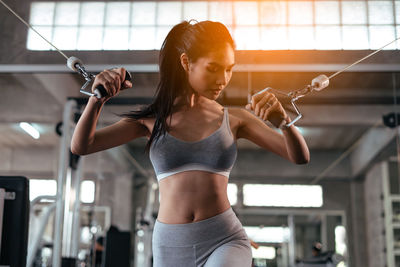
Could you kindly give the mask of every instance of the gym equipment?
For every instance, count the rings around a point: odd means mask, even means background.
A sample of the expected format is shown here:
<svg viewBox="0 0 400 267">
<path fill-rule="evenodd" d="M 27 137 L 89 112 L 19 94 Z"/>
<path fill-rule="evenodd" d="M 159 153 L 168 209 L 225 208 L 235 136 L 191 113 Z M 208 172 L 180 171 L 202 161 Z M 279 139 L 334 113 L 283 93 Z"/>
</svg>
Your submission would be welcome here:
<svg viewBox="0 0 400 267">
<path fill-rule="evenodd" d="M 78 73 L 84 77 L 86 81 L 84 85 L 81 87 L 80 92 L 84 94 L 92 96 L 96 96 L 97 98 L 101 98 L 107 96 L 107 93 L 103 86 L 101 85 L 95 88 L 94 93 L 91 93 L 83 90 L 94 80 L 95 75 L 88 73 L 83 66 L 83 62 L 79 59 L 75 57 L 67 57 L 65 53 L 64 53 L 32 27 L 32 26 L 23 19 L 14 11 L 7 5 L 1 0 L 0 3 L 10 11 L 14 15 L 24 24 L 39 36 L 56 50 L 60 54 L 67 60 L 67 66 L 72 70 Z M 126 70 L 125 80 L 131 81 L 132 77 L 130 73 Z"/>
<path fill-rule="evenodd" d="M 260 91 L 253 95 L 254 96 L 263 92 L 270 90 L 282 95 L 286 96 L 291 98 L 291 103 L 297 113 L 297 117 L 289 123 L 285 124 L 284 118 L 278 113 L 274 112 L 270 114 L 269 119 L 274 126 L 278 128 L 289 127 L 302 118 L 302 115 L 295 103 L 299 98 L 301 98 L 315 90 L 316 91 L 320 91 L 328 86 L 331 79 L 341 73 L 353 66 L 361 62 L 377 53 L 387 46 L 397 41 L 400 37 L 399 37 L 394 40 L 386 44 L 377 50 L 373 52 L 342 69 L 329 76 L 323 75 L 323 74 L 316 77 L 312 80 L 311 85 L 308 85 L 303 89 L 292 91 L 288 93 L 275 89 L 268 87 Z M 251 103 L 251 97 L 249 94 L 248 98 L 248 102 Z"/>
<path fill-rule="evenodd" d="M 26 265 L 28 237 L 29 213 L 29 185 L 27 177 L 15 176 L 0 176 L 0 257 L 0 266 L 25 267 Z"/>
</svg>

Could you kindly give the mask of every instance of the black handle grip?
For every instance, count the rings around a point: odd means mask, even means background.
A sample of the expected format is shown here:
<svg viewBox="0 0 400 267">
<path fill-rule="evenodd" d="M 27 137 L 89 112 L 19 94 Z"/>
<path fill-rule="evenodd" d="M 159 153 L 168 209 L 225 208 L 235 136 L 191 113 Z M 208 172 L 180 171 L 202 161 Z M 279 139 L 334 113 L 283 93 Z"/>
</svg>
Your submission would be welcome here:
<svg viewBox="0 0 400 267">
<path fill-rule="evenodd" d="M 94 92 L 97 98 L 102 98 L 106 96 L 108 96 L 107 92 L 103 86 L 104 85 L 99 85 L 95 88 Z M 131 81 L 132 83 L 132 77 L 131 75 L 127 70 L 125 74 L 125 78 L 124 82 L 127 81 Z"/>
<path fill-rule="evenodd" d="M 269 114 L 267 119 L 277 128 L 281 128 L 282 126 L 286 124 L 285 118 L 279 113 L 277 112 L 273 112 Z"/>
</svg>

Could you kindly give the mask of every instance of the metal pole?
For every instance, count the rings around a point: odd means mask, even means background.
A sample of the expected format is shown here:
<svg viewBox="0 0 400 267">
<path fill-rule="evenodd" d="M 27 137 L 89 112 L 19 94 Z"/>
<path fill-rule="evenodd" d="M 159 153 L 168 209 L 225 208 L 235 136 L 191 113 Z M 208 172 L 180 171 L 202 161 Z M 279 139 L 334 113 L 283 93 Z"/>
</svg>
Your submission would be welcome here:
<svg viewBox="0 0 400 267">
<path fill-rule="evenodd" d="M 71 256 L 74 258 L 78 258 L 80 229 L 80 193 L 82 172 L 84 164 L 83 165 L 84 157 L 80 157 L 79 160 L 73 183 L 74 184 L 75 192 L 75 196 L 73 210 L 73 220 L 71 238 Z"/>
<path fill-rule="evenodd" d="M 321 230 L 320 228 L 321 242 L 322 244 L 324 249 L 326 250 L 330 249 L 328 242 L 327 227 L 327 217 L 326 215 L 322 215 L 321 218 Z"/>
<path fill-rule="evenodd" d="M 72 168 L 68 167 L 65 181 L 64 198 L 64 209 L 63 228 L 61 246 L 62 244 L 61 252 L 61 256 L 64 257 L 70 257 L 70 250 L 71 246 L 70 244 L 70 240 L 72 229 L 72 218 L 71 205 L 72 185 L 71 183 L 73 172 Z"/>
<path fill-rule="evenodd" d="M 294 216 L 292 215 L 288 215 L 288 224 L 290 231 L 290 238 L 288 246 L 289 252 L 289 266 L 295 266 L 295 242 L 296 244 L 295 235 L 295 229 Z"/>
<path fill-rule="evenodd" d="M 56 211 L 55 215 L 54 236 L 53 256 L 52 267 L 60 267 L 61 257 L 61 247 L 63 226 L 64 200 L 64 190 L 66 173 L 68 165 L 68 160 L 70 140 L 70 132 L 71 116 L 73 112 L 77 105 L 75 101 L 70 100 L 64 105 L 63 120 L 63 126 L 62 128 L 63 134 L 61 138 L 59 155 L 57 189 Z"/>
<path fill-rule="evenodd" d="M 3 219 L 4 206 L 5 196 L 6 192 L 4 188 L 0 188 L 0 253 L 1 251 L 1 245 L 2 235 Z"/>
<path fill-rule="evenodd" d="M 39 229 L 31 244 L 28 251 L 27 262 L 27 267 L 31 267 L 33 264 L 36 254 L 37 251 L 40 245 L 42 240 L 43 234 L 47 225 L 49 218 L 51 214 L 54 210 L 56 206 L 56 203 L 53 203 L 49 206 L 44 208 L 41 217 L 39 225 Z"/>
</svg>

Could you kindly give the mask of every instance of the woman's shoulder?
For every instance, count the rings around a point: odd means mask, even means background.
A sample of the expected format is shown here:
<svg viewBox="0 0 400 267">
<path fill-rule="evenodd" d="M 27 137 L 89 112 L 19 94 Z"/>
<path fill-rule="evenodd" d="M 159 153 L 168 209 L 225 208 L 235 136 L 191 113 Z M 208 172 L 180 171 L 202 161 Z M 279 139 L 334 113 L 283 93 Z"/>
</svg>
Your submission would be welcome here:
<svg viewBox="0 0 400 267">
<path fill-rule="evenodd" d="M 229 121 L 232 129 L 238 129 L 243 125 L 243 121 L 246 120 L 246 116 L 245 112 L 247 112 L 244 108 L 238 107 L 223 107 L 227 110 L 229 117 Z"/>
<path fill-rule="evenodd" d="M 230 115 L 239 119 L 242 119 L 246 117 L 246 114 L 244 113 L 248 112 L 243 108 L 241 107 L 223 107 L 228 111 L 229 115 Z"/>
</svg>

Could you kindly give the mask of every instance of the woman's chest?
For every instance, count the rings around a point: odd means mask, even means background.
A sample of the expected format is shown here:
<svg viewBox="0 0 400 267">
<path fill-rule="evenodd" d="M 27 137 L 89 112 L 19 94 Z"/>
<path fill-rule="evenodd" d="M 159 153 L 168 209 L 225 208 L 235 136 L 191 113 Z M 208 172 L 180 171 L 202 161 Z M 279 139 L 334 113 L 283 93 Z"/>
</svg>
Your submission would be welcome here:
<svg viewBox="0 0 400 267">
<path fill-rule="evenodd" d="M 211 135 L 219 129 L 224 121 L 222 118 L 215 118 L 196 116 L 192 116 L 189 115 L 185 116 L 173 116 L 167 119 L 167 123 L 169 127 L 168 133 L 174 137 L 180 140 L 188 142 L 195 142 L 206 138 Z M 237 116 L 230 114 L 226 115 L 227 123 L 234 138 L 236 141 L 237 132 L 240 124 L 240 120 Z M 143 123 L 147 128 L 150 134 L 152 133 L 154 128 L 155 122 L 155 118 L 143 119 Z"/>
</svg>

